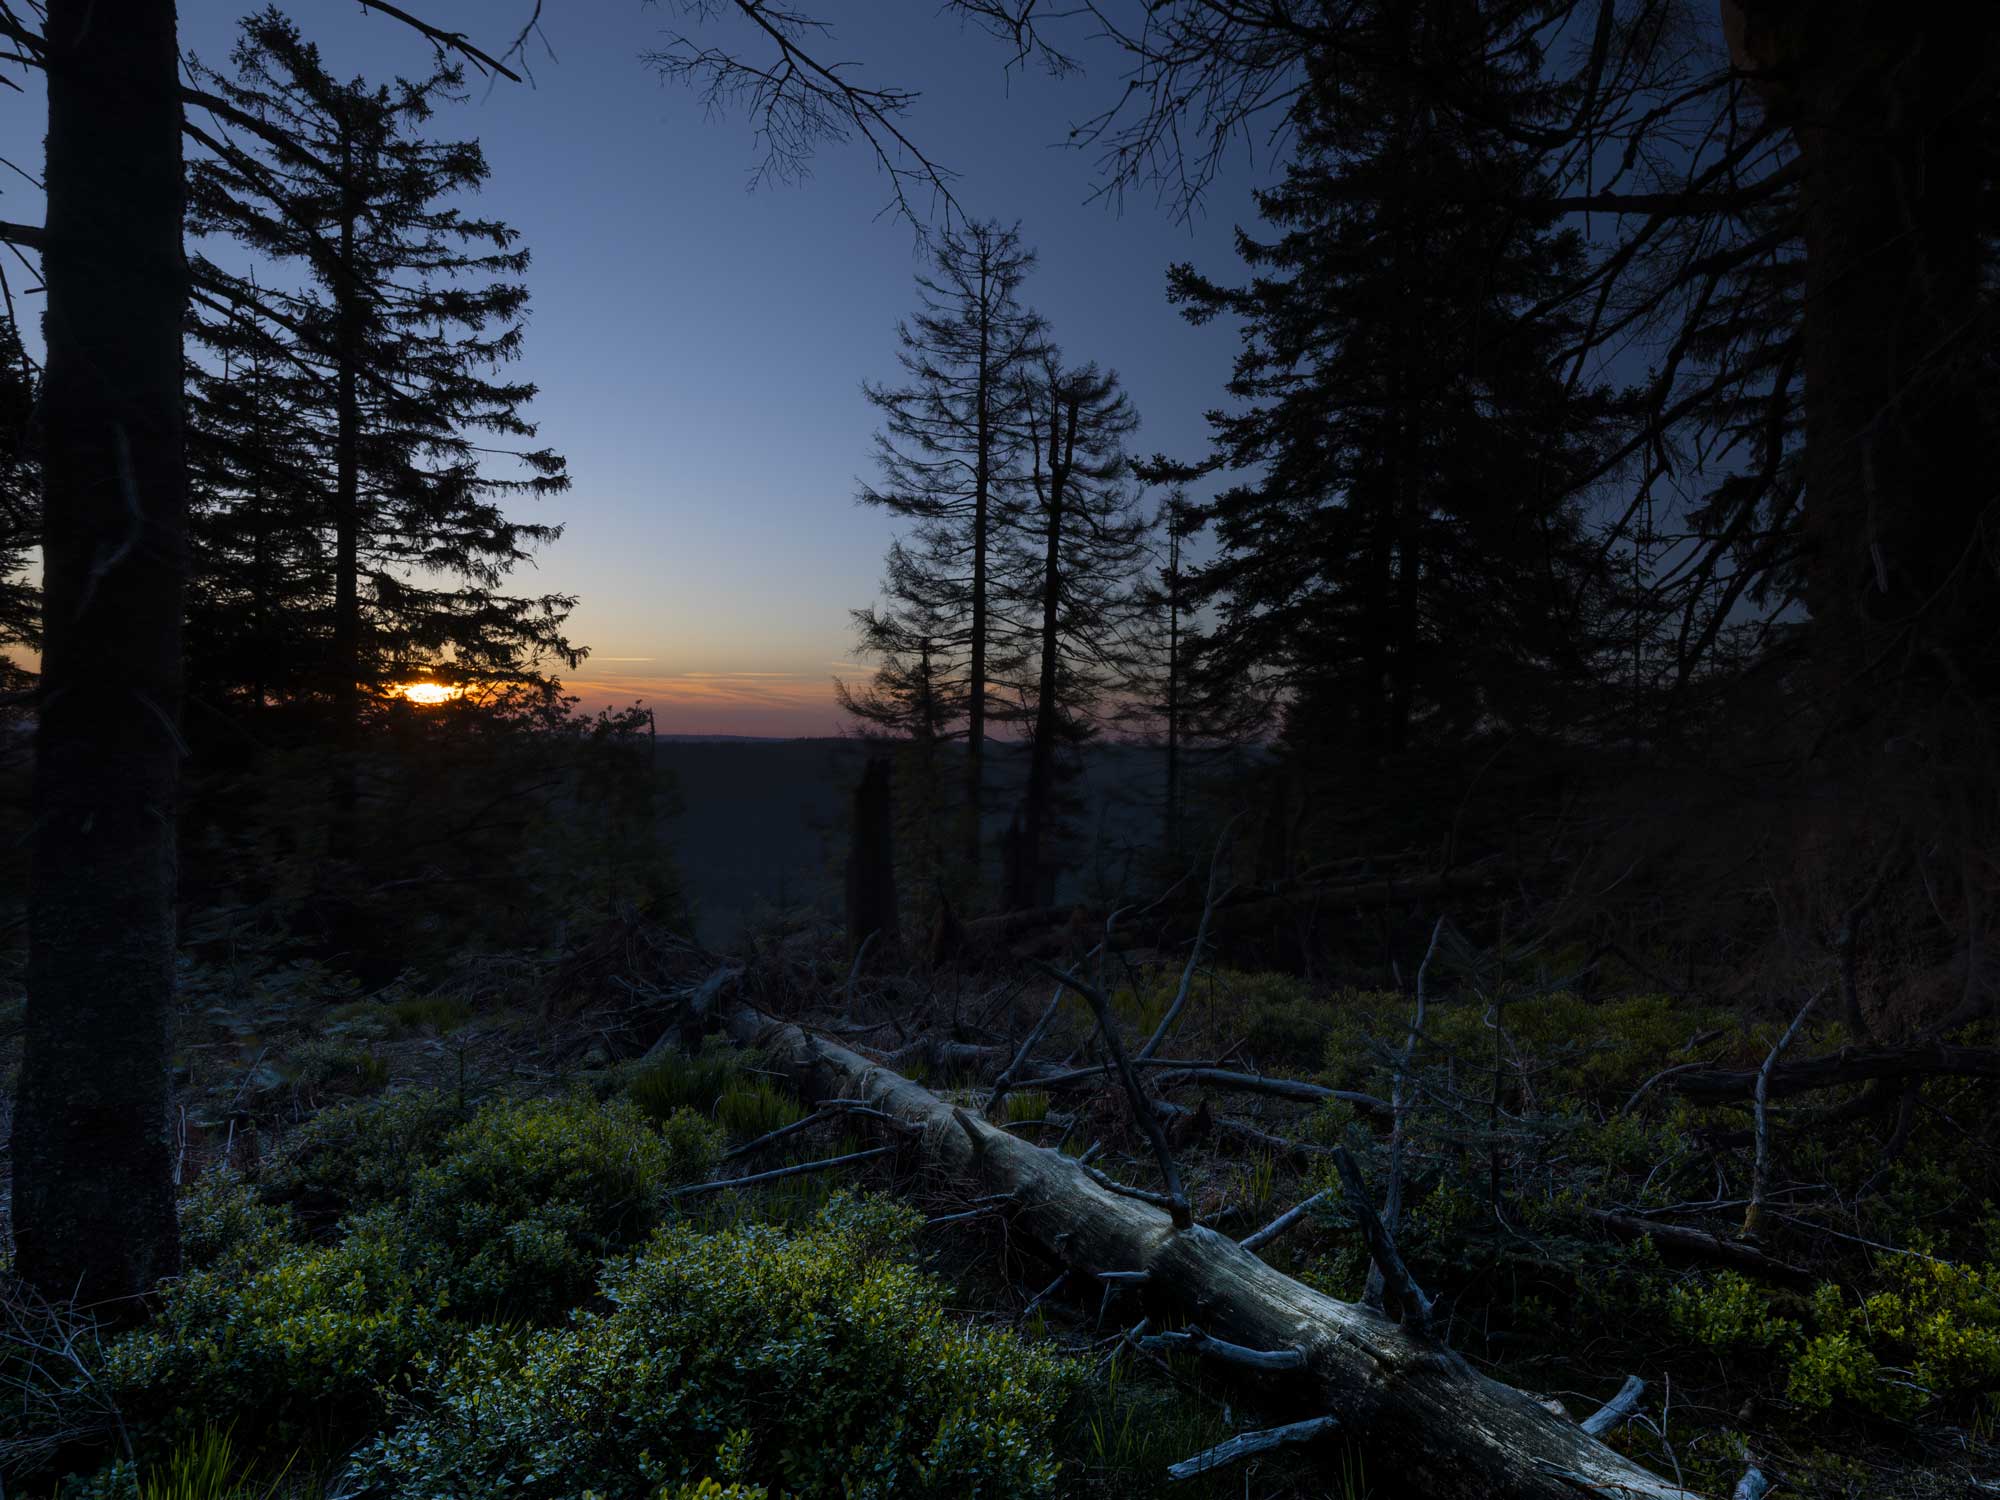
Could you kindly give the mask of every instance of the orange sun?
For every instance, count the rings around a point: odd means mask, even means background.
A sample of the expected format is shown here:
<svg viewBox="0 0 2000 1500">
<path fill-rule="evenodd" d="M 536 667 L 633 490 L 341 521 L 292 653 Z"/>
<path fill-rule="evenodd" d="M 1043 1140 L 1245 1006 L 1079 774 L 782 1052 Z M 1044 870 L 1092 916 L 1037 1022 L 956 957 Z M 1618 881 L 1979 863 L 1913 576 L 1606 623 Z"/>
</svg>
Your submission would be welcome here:
<svg viewBox="0 0 2000 1500">
<path fill-rule="evenodd" d="M 415 682 L 394 686 L 390 692 L 420 706 L 436 706 L 461 696 L 464 689 L 435 682 Z"/>
</svg>

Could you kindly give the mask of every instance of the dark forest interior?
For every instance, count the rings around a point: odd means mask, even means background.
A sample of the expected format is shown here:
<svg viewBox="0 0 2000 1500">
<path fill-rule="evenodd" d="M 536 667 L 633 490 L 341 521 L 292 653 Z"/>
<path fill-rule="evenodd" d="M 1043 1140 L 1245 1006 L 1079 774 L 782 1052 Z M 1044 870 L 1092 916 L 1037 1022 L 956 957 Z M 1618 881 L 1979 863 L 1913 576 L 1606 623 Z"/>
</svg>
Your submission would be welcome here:
<svg viewBox="0 0 2000 1500">
<path fill-rule="evenodd" d="M 856 576 L 821 734 L 688 733 L 668 698 L 588 696 L 580 594 L 534 571 L 590 527 L 615 551 L 657 517 L 579 509 L 598 458 L 542 436 L 530 236 L 480 205 L 514 163 L 479 144 L 479 98 L 533 99 L 585 8 L 501 3 L 472 31 L 421 3 L 360 2 L 385 64 L 358 77 L 327 61 L 314 5 L 242 16 L 227 54 L 193 52 L 173 0 L 0 0 L 0 83 L 46 107 L 44 150 L 10 139 L 0 241 L 0 1067 L 6 1138 L 0 1336 L 0 1494 L 79 1500 L 775 1500 L 779 1497 L 1956 1497 L 2000 1493 L 2000 447 L 2000 7 L 1743 0 L 945 0 L 949 61 L 1062 84 L 1071 118 L 994 117 L 1112 215 L 1158 219 L 1162 262 L 1134 270 L 1041 253 L 1023 206 L 928 144 L 926 79 L 869 71 L 839 40 L 837 4 L 672 0 L 635 8 L 630 68 L 755 135 L 752 181 L 788 194 L 824 159 L 859 155 L 885 204 L 824 199 L 825 223 L 881 212 L 915 254 L 902 314 L 852 359 L 868 470 L 785 536 L 742 535 L 774 568 L 754 608 L 786 613 L 775 562 L 866 522 L 892 536 L 877 577 Z M 1077 343 L 1050 301 L 1100 275 L 1148 276 L 1157 320 L 1226 334 L 1205 420 L 1144 427 L 1129 352 Z M 1231 257 L 1168 240 L 1254 171 Z M 759 339 L 750 272 L 702 292 Z M 649 593 L 698 588 L 672 552 L 646 558 Z M 683 156 L 742 150 L 720 130 L 674 137 Z"/>
</svg>

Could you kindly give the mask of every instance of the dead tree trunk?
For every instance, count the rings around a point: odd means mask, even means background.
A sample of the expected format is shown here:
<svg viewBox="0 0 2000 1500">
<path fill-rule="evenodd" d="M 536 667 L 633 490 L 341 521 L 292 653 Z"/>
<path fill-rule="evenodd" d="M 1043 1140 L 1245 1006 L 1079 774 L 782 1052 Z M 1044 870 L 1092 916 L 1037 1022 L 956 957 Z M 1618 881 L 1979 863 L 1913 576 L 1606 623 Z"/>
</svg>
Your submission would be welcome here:
<svg viewBox="0 0 2000 1500">
<path fill-rule="evenodd" d="M 1004 1192 L 1011 1199 L 1014 1229 L 1078 1272 L 1143 1272 L 1146 1296 L 1195 1323 L 1205 1335 L 1258 1351 L 1300 1350 L 1304 1364 L 1286 1374 L 1285 1389 L 1303 1405 L 1338 1416 L 1343 1427 L 1398 1458 L 1403 1491 L 1449 1500 L 1575 1500 L 1580 1493 L 1619 1497 L 1623 1500 L 1698 1500 L 1695 1494 L 1640 1468 L 1524 1394 L 1480 1375 L 1446 1347 L 1420 1340 L 1378 1313 L 1324 1296 L 1273 1269 L 1234 1241 L 1198 1225 L 1177 1231 L 1165 1211 L 1102 1188 L 1069 1156 L 1020 1141 L 878 1064 L 743 1005 L 725 1015 L 733 1038 L 757 1046 L 812 1099 L 836 1097 L 863 1102 L 923 1128 L 920 1149 L 928 1165 L 983 1192 Z"/>
<path fill-rule="evenodd" d="M 898 941 L 898 912 L 893 839 L 892 770 L 886 756 L 869 759 L 853 798 L 853 821 L 846 872 L 846 923 L 850 954 L 858 956 L 872 937 L 874 951 L 881 956 L 894 950 Z"/>
</svg>

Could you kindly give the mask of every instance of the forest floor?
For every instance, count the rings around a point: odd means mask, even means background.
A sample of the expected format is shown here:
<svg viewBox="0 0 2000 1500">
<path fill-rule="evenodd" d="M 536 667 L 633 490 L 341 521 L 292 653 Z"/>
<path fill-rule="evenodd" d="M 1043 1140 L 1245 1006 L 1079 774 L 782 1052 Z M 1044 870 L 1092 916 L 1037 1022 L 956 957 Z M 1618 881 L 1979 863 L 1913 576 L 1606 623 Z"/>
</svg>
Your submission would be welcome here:
<svg viewBox="0 0 2000 1500">
<path fill-rule="evenodd" d="M 450 983 L 361 993 L 318 966 L 188 969 L 177 1119 L 192 1271 L 149 1326 L 95 1341 L 69 1330 L 70 1384 L 49 1375 L 50 1326 L 17 1307 L 7 1375 L 24 1397 L 0 1431 L 8 1493 L 89 1496 L 127 1493 L 120 1443 L 155 1477 L 226 1449 L 237 1493 L 345 1494 L 446 1494 L 417 1453 L 452 1451 L 467 1474 L 512 1444 L 552 1464 L 528 1417 L 499 1437 L 462 1417 L 468 1369 L 520 1381 L 523 1369 L 629 1411 L 633 1390 L 577 1382 L 579 1327 L 605 1336 L 645 1301 L 596 1266 L 645 1242 L 644 1267 L 775 1234 L 797 1255 L 920 1269 L 899 1349 L 965 1331 L 953 1359 L 989 1361 L 1021 1408 L 979 1412 L 980 1432 L 1024 1445 L 1018 1468 L 966 1469 L 949 1493 L 1397 1496 L 1396 1459 L 1357 1433 L 1174 1484 L 1166 1468 L 1269 1418 L 1199 1358 L 1146 1350 L 1124 1335 L 1142 1316 L 1131 1290 L 1048 1291 L 1057 1271 L 1009 1233 L 1005 1208 L 893 1151 L 756 1185 L 676 1196 L 674 1188 L 859 1154 L 881 1142 L 862 1118 L 811 1114 L 757 1059 L 713 1039 L 690 1055 L 679 1046 L 685 997 L 718 963 L 690 944 L 614 922 L 564 953 L 468 960 Z M 2000 1493 L 2000 1099 L 1991 1080 L 1931 1079 L 1901 1116 L 1824 1125 L 1861 1087 L 1776 1104 L 1760 1233 L 1742 1235 L 1750 1178 L 1747 1106 L 1695 1105 L 1672 1085 L 1694 1066 L 1756 1068 L 1785 1020 L 1756 1028 L 1696 1000 L 1602 986 L 1589 999 L 1550 981 L 1551 970 L 1464 951 L 1434 967 L 1423 1031 L 1406 1060 L 1411 995 L 1319 988 L 1287 976 L 1198 968 L 1166 1052 L 1237 1074 L 1405 1099 L 1403 1250 L 1455 1348 L 1480 1369 L 1584 1418 L 1635 1374 L 1648 1389 L 1610 1443 L 1702 1494 L 1725 1495 L 1753 1463 L 1788 1496 L 1934 1497 Z M 1158 1073 L 1172 1145 L 1198 1220 L 1239 1239 L 1309 1198 L 1315 1204 L 1258 1253 L 1316 1290 L 1359 1297 L 1368 1262 L 1330 1163 L 1345 1144 L 1379 1187 L 1390 1170 L 1390 1127 L 1378 1113 Z M 805 923 L 746 944 L 739 985 L 763 1010 L 824 1027 L 974 1113 L 1052 994 L 1040 976 L 850 975 L 834 935 Z M 678 1497 L 654 1477 L 687 1479 L 686 1494 L 839 1493 L 795 1453 L 826 1436 L 741 1394 L 689 1356 L 674 1398 L 712 1401 L 729 1440 L 664 1469 L 606 1442 L 518 1494 Z M 1158 1178 L 1121 1093 L 1103 1084 L 1013 1090 L 993 1118 L 1143 1188 Z M 1129 1038 L 1152 1034 L 1182 982 L 1185 953 L 1130 950 L 1101 976 Z M 1036 1052 L 1047 1074 L 1095 1061 L 1090 1013 L 1066 998 Z M 888 1230 L 843 1219 L 856 1191 L 891 1193 L 921 1216 Z M 897 1372 L 831 1351 L 812 1389 L 857 1379 L 876 1401 Z M 740 1328 L 741 1307 L 708 1325 L 647 1326 L 646 1347 Z M 885 1436 L 883 1493 L 928 1493 Z M 1799 1058 L 1840 1046 L 1837 1024 L 1810 1022 L 1791 1045 Z M 868 1420 L 925 1430 L 949 1419 L 917 1405 Z M 849 1311 L 891 1294 L 873 1281 L 850 1288 Z M 725 1155 L 794 1123 L 801 1128 L 764 1148 Z"/>
</svg>

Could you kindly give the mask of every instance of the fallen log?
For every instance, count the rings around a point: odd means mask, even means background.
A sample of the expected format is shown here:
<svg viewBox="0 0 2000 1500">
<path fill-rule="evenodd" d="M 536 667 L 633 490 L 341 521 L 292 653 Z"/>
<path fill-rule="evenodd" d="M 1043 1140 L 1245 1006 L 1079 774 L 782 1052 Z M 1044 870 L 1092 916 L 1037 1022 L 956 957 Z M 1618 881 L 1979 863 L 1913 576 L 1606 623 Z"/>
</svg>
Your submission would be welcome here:
<svg viewBox="0 0 2000 1500">
<path fill-rule="evenodd" d="M 1487 1378 L 1442 1344 L 1425 1340 L 1370 1309 L 1332 1299 L 1273 1269 L 1234 1241 L 1200 1225 L 1177 1229 L 1165 1211 L 1098 1186 L 1071 1157 L 1018 1139 L 842 1046 L 740 1004 L 724 1012 L 733 1039 L 760 1048 L 771 1066 L 788 1073 L 809 1103 L 824 1097 L 855 1098 L 923 1128 L 912 1148 L 932 1168 L 984 1193 L 1004 1192 L 1012 1199 L 1012 1231 L 1039 1245 L 1071 1274 L 1094 1279 L 1101 1271 L 1146 1272 L 1142 1292 L 1150 1304 L 1198 1323 L 1209 1335 L 1248 1350 L 1299 1349 L 1305 1365 L 1284 1382 L 1282 1399 L 1341 1425 L 1396 1459 L 1404 1491 L 1445 1499 L 1574 1500 L 1580 1494 L 1635 1500 L 1698 1500 L 1697 1495 L 1628 1460 L 1518 1391 Z M 1248 1369 L 1242 1378 L 1269 1380 Z"/>
<path fill-rule="evenodd" d="M 1858 1082 L 1938 1076 L 1961 1076 L 2000 1079 L 2000 1050 L 1932 1043 L 1888 1048 L 1848 1048 L 1770 1071 L 1766 1098 L 1774 1098 Z M 1754 1098 L 1762 1069 L 1701 1069 L 1684 1071 L 1662 1081 L 1665 1088 L 1697 1100 L 1718 1102 Z"/>
<path fill-rule="evenodd" d="M 1619 1237 L 1631 1239 L 1650 1237 L 1663 1254 L 1747 1271 L 1779 1282 L 1801 1286 L 1809 1285 L 1814 1277 L 1804 1268 L 1778 1259 L 1746 1242 L 1726 1238 L 1689 1226 L 1664 1223 L 1608 1210 L 1592 1209 L 1589 1215 Z"/>
</svg>

